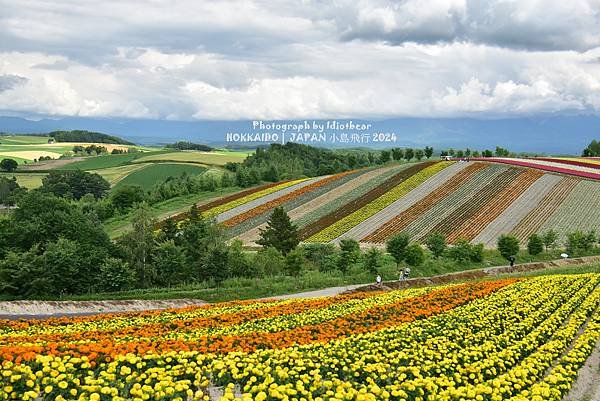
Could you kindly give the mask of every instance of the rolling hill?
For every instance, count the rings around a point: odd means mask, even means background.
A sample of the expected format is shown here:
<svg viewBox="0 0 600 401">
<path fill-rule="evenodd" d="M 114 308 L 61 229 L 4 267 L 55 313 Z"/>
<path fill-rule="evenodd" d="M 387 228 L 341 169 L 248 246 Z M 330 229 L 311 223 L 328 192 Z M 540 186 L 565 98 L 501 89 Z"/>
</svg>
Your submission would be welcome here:
<svg viewBox="0 0 600 401">
<path fill-rule="evenodd" d="M 273 209 L 278 206 L 283 207 L 300 230 L 301 239 L 305 242 L 336 243 L 345 238 L 355 239 L 365 246 L 381 246 L 396 233 L 407 233 L 415 240 L 422 241 L 431 233 L 442 233 L 452 242 L 461 239 L 494 247 L 499 236 L 506 233 L 514 234 L 524 243 L 530 235 L 553 229 L 563 235 L 576 230 L 597 230 L 600 226 L 600 161 L 589 158 L 501 159 L 492 158 L 467 161 L 431 161 L 357 170 L 343 173 L 272 185 L 234 195 L 201 207 L 202 212 L 223 224 L 228 237 L 240 239 L 248 246 L 253 246 Z M 185 219 L 185 215 L 179 215 L 177 219 Z"/>
</svg>

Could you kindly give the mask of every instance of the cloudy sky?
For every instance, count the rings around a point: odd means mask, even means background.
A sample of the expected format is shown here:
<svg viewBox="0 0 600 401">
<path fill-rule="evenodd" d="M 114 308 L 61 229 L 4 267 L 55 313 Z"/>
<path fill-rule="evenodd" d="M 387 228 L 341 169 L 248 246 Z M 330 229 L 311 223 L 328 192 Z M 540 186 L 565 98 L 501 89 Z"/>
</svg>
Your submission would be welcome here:
<svg viewBox="0 0 600 401">
<path fill-rule="evenodd" d="M 0 115 L 35 116 L 125 117 L 173 120 L 432 117 L 504 117 L 533 115 L 546 112 L 599 114 L 600 109 L 600 0 L 500 0 L 480 1 L 457 0 L 399 1 L 369 0 L 250 0 L 246 1 L 178 0 L 172 1 L 0 0 Z"/>
</svg>

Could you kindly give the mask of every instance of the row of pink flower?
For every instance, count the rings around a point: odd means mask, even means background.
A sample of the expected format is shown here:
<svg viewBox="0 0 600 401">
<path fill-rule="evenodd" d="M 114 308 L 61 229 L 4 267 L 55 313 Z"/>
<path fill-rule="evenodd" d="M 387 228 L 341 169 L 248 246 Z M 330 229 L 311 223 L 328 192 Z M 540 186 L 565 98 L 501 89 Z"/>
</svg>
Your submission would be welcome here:
<svg viewBox="0 0 600 401">
<path fill-rule="evenodd" d="M 547 171 L 587 178 L 600 180 L 600 173 L 594 173 L 586 171 L 581 171 L 574 168 L 566 168 L 558 167 L 550 165 L 546 165 L 537 163 L 529 162 L 525 159 L 496 158 L 470 158 L 470 160 L 478 160 L 492 162 L 499 162 L 522 167 L 535 168 Z"/>
</svg>

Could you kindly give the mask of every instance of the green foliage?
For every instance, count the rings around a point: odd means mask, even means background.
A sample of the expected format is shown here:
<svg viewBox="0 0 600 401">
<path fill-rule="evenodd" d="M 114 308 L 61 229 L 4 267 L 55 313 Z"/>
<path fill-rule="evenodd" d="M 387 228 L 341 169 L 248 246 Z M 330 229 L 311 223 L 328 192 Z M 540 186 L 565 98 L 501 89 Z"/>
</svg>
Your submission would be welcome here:
<svg viewBox="0 0 600 401">
<path fill-rule="evenodd" d="M 209 277 L 214 280 L 218 287 L 230 275 L 228 259 L 229 254 L 227 248 L 221 244 L 217 244 L 209 247 L 202 261 L 202 274 Z"/>
<path fill-rule="evenodd" d="M 527 247 L 529 255 L 537 255 L 543 252 L 544 248 L 544 243 L 543 238 L 536 234 L 532 234 L 528 239 Z"/>
<path fill-rule="evenodd" d="M 169 199 L 175 196 L 189 193 L 199 192 L 201 181 L 201 174 L 207 171 L 205 167 L 192 164 L 164 163 L 159 163 L 155 164 L 149 164 L 129 174 L 115 185 L 116 188 L 128 185 L 138 185 L 145 190 L 160 194 L 154 201 Z M 205 178 L 209 178 L 215 179 L 212 175 Z M 175 191 L 175 195 L 169 194 Z M 185 191 L 181 189 L 184 187 Z M 217 185 L 213 185 L 213 188 Z"/>
<path fill-rule="evenodd" d="M 41 191 L 48 192 L 60 197 L 78 200 L 87 194 L 91 194 L 97 199 L 103 198 L 110 188 L 110 184 L 100 175 L 79 170 L 71 171 L 51 171 L 42 181 Z"/>
<path fill-rule="evenodd" d="M 6 171 L 7 172 L 11 172 L 17 169 L 18 165 L 17 161 L 14 160 L 9 158 L 5 158 L 0 161 L 0 170 Z"/>
<path fill-rule="evenodd" d="M 111 192 L 110 199 L 115 209 L 116 209 L 123 213 L 131 209 L 135 204 L 142 203 L 146 198 L 146 194 L 140 186 L 136 185 L 126 185 L 115 189 Z"/>
<path fill-rule="evenodd" d="M 397 161 L 401 161 L 402 160 L 404 156 L 404 152 L 403 149 L 399 148 L 392 148 L 391 151 L 393 160 Z"/>
<path fill-rule="evenodd" d="M 463 239 L 459 239 L 455 241 L 453 246 L 448 249 L 448 256 L 455 261 L 459 263 L 472 262 L 481 262 L 483 259 L 483 251 L 484 249 L 483 244 L 471 245 L 468 240 Z"/>
<path fill-rule="evenodd" d="M 551 229 L 547 231 L 542 235 L 543 242 L 546 249 L 548 252 L 548 249 L 555 249 L 558 243 L 559 236 L 557 232 Z"/>
<path fill-rule="evenodd" d="M 297 226 L 292 223 L 288 215 L 282 207 L 276 207 L 273 211 L 267 223 L 267 227 L 260 230 L 260 239 L 256 243 L 266 248 L 268 247 L 272 247 L 280 251 L 285 255 L 294 249 L 299 244 L 298 231 Z"/>
<path fill-rule="evenodd" d="M 499 237 L 497 243 L 497 248 L 500 253 L 505 259 L 509 259 L 510 257 L 518 254 L 520 248 L 519 241 L 515 236 L 508 234 L 504 234 Z"/>
<path fill-rule="evenodd" d="M 372 247 L 365 252 L 363 259 L 363 265 L 365 270 L 373 274 L 377 274 L 379 270 L 382 266 L 382 262 L 383 254 L 378 248 Z"/>
<path fill-rule="evenodd" d="M 342 239 L 340 242 L 340 252 L 338 260 L 338 268 L 341 272 L 345 273 L 355 264 L 359 261 L 361 254 L 359 244 L 356 240 L 352 239 Z"/>
<path fill-rule="evenodd" d="M 0 177 L 0 205 L 14 205 L 21 195 L 23 195 L 26 191 L 26 189 L 19 186 L 15 177 L 13 177 L 10 179 L 6 177 Z"/>
<path fill-rule="evenodd" d="M 446 238 L 443 234 L 435 233 L 427 237 L 425 242 L 427 247 L 436 259 L 443 255 L 446 250 L 447 246 L 447 242 Z"/>
<path fill-rule="evenodd" d="M 151 259 L 156 276 L 153 285 L 166 286 L 167 287 L 187 282 L 192 282 L 193 277 L 190 271 L 183 248 L 176 245 L 173 240 L 168 240 L 153 247 L 151 254 Z"/>
<path fill-rule="evenodd" d="M 166 148 L 184 150 L 192 150 L 209 152 L 215 150 L 215 149 L 207 145 L 202 144 L 198 144 L 187 141 L 179 141 L 172 144 L 168 144 L 165 146 Z"/>
<path fill-rule="evenodd" d="M 415 267 L 422 265 L 425 260 L 425 254 L 420 244 L 416 243 L 410 243 L 406 248 L 404 252 L 404 259 L 406 263 L 410 266 Z"/>
<path fill-rule="evenodd" d="M 424 151 L 422 149 L 418 149 L 416 150 L 415 151 L 415 158 L 420 161 L 424 156 Z"/>
<path fill-rule="evenodd" d="M 410 240 L 409 234 L 401 233 L 394 236 L 387 241 L 386 245 L 386 249 L 388 253 L 392 255 L 397 265 L 398 265 L 404 260 L 406 248 L 409 244 Z"/>
<path fill-rule="evenodd" d="M 97 143 L 119 144 L 124 145 L 135 145 L 135 144 L 118 137 L 97 132 L 92 132 L 84 130 L 74 130 L 70 131 L 54 131 L 47 134 L 58 142 L 74 142 Z"/>
<path fill-rule="evenodd" d="M 302 246 L 303 253 L 307 261 L 315 266 L 320 271 L 330 271 L 337 268 L 336 264 L 337 252 L 335 245 L 330 243 L 325 244 L 317 243 L 309 243 Z"/>
<path fill-rule="evenodd" d="M 252 264 L 243 249 L 243 243 L 238 240 L 234 240 L 228 250 L 228 259 L 229 271 L 232 277 L 239 277 L 250 278 L 259 276 L 259 271 L 256 266 Z"/>
<path fill-rule="evenodd" d="M 269 277 L 284 273 L 285 267 L 285 258 L 278 250 L 272 247 L 268 247 L 260 250 L 255 254 L 252 263 L 257 270 L 259 276 L 265 276 Z"/>
<path fill-rule="evenodd" d="M 156 279 L 156 271 L 155 267 L 152 263 L 152 255 L 154 247 L 154 227 L 156 222 L 149 213 L 148 209 L 144 204 L 134 211 L 134 217 L 132 223 L 133 230 L 119 240 L 119 244 L 123 249 L 125 253 L 127 261 L 135 272 L 137 286 L 143 288 L 151 286 Z"/>
<path fill-rule="evenodd" d="M 566 248 L 568 253 L 573 256 L 589 251 L 594 247 L 597 241 L 597 237 L 595 231 L 590 231 L 586 233 L 578 230 L 567 235 L 567 239 Z"/>
<path fill-rule="evenodd" d="M 101 266 L 98 281 L 97 289 L 106 292 L 112 292 L 128 290 L 134 286 L 135 280 L 135 274 L 128 264 L 120 259 L 116 258 L 107 258 Z"/>
<path fill-rule="evenodd" d="M 406 148 L 404 151 L 404 158 L 408 161 L 409 161 L 415 157 L 415 153 L 414 149 L 410 148 Z"/>
<path fill-rule="evenodd" d="M 424 153 L 427 158 L 429 159 L 433 154 L 434 149 L 432 147 L 428 146 L 427 145 L 424 149 Z"/>
<path fill-rule="evenodd" d="M 302 270 L 304 266 L 304 257 L 301 249 L 296 249 L 288 253 L 285 257 L 285 269 L 286 273 L 292 276 L 298 276 Z"/>
<path fill-rule="evenodd" d="M 600 157 L 600 141 L 596 140 L 592 140 L 590 144 L 583 150 L 582 155 L 582 156 L 587 157 Z"/>
</svg>

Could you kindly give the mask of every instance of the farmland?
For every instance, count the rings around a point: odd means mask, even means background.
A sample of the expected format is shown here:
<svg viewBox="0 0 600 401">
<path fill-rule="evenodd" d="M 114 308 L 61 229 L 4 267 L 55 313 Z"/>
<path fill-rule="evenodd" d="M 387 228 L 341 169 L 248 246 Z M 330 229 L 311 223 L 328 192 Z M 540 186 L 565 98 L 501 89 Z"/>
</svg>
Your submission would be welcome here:
<svg viewBox="0 0 600 401">
<path fill-rule="evenodd" d="M 147 190 L 151 189 L 158 181 L 164 180 L 170 177 L 175 177 L 184 174 L 195 175 L 200 174 L 206 171 L 206 168 L 201 166 L 186 164 L 163 163 L 159 164 L 149 164 L 136 169 L 124 178 L 120 179 L 116 185 L 116 187 L 127 185 L 138 185 Z"/>
<path fill-rule="evenodd" d="M 344 173 L 339 180 L 321 176 L 277 191 L 273 187 L 264 194 L 255 192 L 248 198 L 237 198 L 228 206 L 212 207 L 210 214 L 226 227 L 228 238 L 234 237 L 251 246 L 259 237 L 259 229 L 264 228 L 270 211 L 281 205 L 299 229 L 300 238 L 305 242 L 337 242 L 345 238 L 352 238 L 364 244 L 382 244 L 397 233 L 407 233 L 413 240 L 423 241 L 433 233 L 443 234 L 451 243 L 461 239 L 493 247 L 501 234 L 512 233 L 524 244 L 531 234 L 554 229 L 561 235 L 577 230 L 587 231 L 599 228 L 597 216 L 600 182 L 571 174 L 557 173 L 504 162 L 482 161 L 470 162 L 425 162 L 362 170 L 351 174 Z"/>
<path fill-rule="evenodd" d="M 275 400 L 279 399 L 334 400 L 420 400 L 429 399 L 452 400 L 561 400 L 574 383 L 578 372 L 600 337 L 600 322 L 597 310 L 600 304 L 600 273 L 553 275 L 518 279 L 510 278 L 383 292 L 358 293 L 326 298 L 233 302 L 159 312 L 142 312 L 44 321 L 4 322 L 0 330 L 0 357 L 3 361 L 2 390 L 5 399 L 36 399 L 40 394 L 46 399 L 117 400 L 153 399 L 172 400 Z"/>
</svg>

